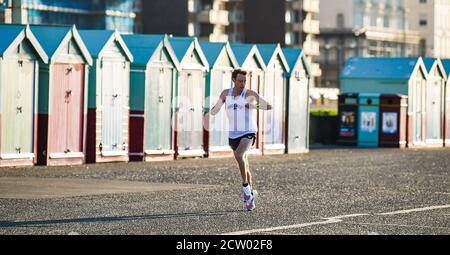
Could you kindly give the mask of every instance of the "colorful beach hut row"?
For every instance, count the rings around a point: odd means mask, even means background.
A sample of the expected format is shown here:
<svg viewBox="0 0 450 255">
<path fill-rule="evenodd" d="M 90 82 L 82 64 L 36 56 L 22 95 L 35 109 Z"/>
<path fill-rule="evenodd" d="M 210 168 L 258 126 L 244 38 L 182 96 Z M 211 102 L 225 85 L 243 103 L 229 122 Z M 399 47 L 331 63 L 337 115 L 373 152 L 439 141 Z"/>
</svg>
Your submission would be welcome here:
<svg viewBox="0 0 450 255">
<path fill-rule="evenodd" d="M 210 120 L 211 130 L 203 129 L 203 116 L 212 107 L 221 91 L 232 87 L 231 72 L 238 67 L 248 71 L 248 87 L 260 93 L 275 107 L 273 111 L 256 113 L 259 127 L 258 140 L 254 154 L 295 153 L 308 151 L 308 125 L 309 66 L 300 49 L 283 49 L 278 45 L 260 45 L 198 42 L 196 38 L 161 35 L 121 35 L 115 31 L 97 30 L 77 30 L 75 26 L 0 25 L 0 67 L 1 109 L 0 165 L 60 165 L 133 160 L 165 160 L 183 157 L 211 157 L 232 156 L 227 137 L 228 123 L 224 111 Z"/>
<path fill-rule="evenodd" d="M 405 113 L 398 116 L 399 119 L 395 118 L 396 123 L 406 123 L 398 127 L 397 133 L 403 134 L 404 138 L 399 147 L 435 147 L 450 146 L 449 140 L 450 136 L 449 123 L 450 119 L 448 78 L 450 67 L 447 60 L 420 57 L 418 58 L 351 58 L 347 63 L 341 74 L 341 91 L 342 95 L 339 103 L 342 109 L 350 107 L 355 109 L 359 104 L 360 110 L 368 106 L 373 109 L 377 107 L 386 107 L 391 100 L 384 101 L 379 99 L 385 98 L 382 94 L 393 95 L 397 94 L 403 103 L 397 104 L 398 108 L 405 107 Z M 355 114 L 355 118 L 345 118 L 341 115 L 342 119 L 353 119 L 353 121 L 347 121 L 346 125 L 357 127 L 356 131 L 367 123 L 372 123 L 371 134 L 375 142 L 379 131 L 382 137 L 383 120 L 385 116 L 378 116 L 379 111 L 372 111 L 372 121 L 360 114 Z M 369 135 L 355 131 L 352 135 L 345 134 L 339 138 L 341 142 L 354 145 Z M 367 104 L 369 99 L 371 104 Z"/>
</svg>

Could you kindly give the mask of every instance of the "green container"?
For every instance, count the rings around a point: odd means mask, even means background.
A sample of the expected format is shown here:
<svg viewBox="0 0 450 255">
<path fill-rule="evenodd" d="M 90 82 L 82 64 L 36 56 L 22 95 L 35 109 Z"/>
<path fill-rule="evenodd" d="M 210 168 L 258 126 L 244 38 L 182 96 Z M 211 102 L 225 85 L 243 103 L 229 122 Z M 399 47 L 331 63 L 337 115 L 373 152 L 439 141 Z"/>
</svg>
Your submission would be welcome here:
<svg viewBox="0 0 450 255">
<path fill-rule="evenodd" d="M 357 127 L 358 132 L 357 147 L 378 147 L 379 135 L 379 130 L 380 94 L 374 93 L 360 93 L 358 99 L 358 123 Z"/>
</svg>

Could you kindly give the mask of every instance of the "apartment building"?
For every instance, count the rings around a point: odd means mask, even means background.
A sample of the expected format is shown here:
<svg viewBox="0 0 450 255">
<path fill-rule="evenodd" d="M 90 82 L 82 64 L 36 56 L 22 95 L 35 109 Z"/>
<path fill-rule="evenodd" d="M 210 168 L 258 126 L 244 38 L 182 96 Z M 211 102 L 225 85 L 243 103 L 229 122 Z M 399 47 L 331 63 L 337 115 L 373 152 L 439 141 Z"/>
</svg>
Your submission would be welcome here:
<svg viewBox="0 0 450 255">
<path fill-rule="evenodd" d="M 165 33 L 172 34 L 176 36 L 194 36 L 202 40 L 214 42 L 224 42 L 228 41 L 228 36 L 226 32 L 226 28 L 229 24 L 229 13 L 226 9 L 226 4 L 227 0 L 152 0 L 142 2 L 142 27 L 144 33 L 155 33 L 160 34 Z"/>
<path fill-rule="evenodd" d="M 320 11 L 320 0 L 304 0 L 300 1 L 292 0 L 288 0 L 286 3 L 286 12 L 285 17 L 286 25 L 285 40 L 286 46 L 302 48 L 304 53 L 311 64 L 311 71 L 315 81 L 316 81 L 313 85 L 315 88 L 320 83 L 322 72 L 320 65 L 317 63 L 317 59 L 320 55 L 320 45 L 317 37 L 320 33 L 320 22 L 318 18 Z"/>
<path fill-rule="evenodd" d="M 354 56 L 393 57 L 398 57 L 419 56 L 419 49 L 420 37 L 418 32 L 408 28 L 408 19 L 409 11 L 404 0 L 335 0 L 333 1 L 322 1 L 320 5 L 320 12 L 319 16 L 321 33 L 318 36 L 320 44 L 320 51 L 319 62 L 322 68 L 322 80 L 321 87 L 340 88 L 339 75 L 347 59 Z"/>
<path fill-rule="evenodd" d="M 319 44 L 316 37 L 319 33 L 319 22 L 317 16 L 320 10 L 319 5 L 319 0 L 230 0 L 227 4 L 227 9 L 230 13 L 230 25 L 226 28 L 231 42 L 260 43 L 279 43 L 283 46 L 292 47 L 298 47 L 303 49 L 310 63 L 312 63 L 312 74 L 316 80 L 320 79 L 321 73 L 321 69 L 315 60 L 319 55 Z"/>
<path fill-rule="evenodd" d="M 410 12 L 407 18 L 410 28 L 419 32 L 420 36 L 420 53 L 422 56 L 446 58 L 450 58 L 450 0 L 410 0 L 405 3 Z"/>
<path fill-rule="evenodd" d="M 87 29 L 116 29 L 121 32 L 126 33 L 133 33 L 136 29 L 136 22 L 135 24 L 136 13 L 139 12 L 139 0 L 98 0 L 96 1 L 86 0 L 0 0 L 0 23 L 40 24 L 57 25 L 65 25 L 76 24 L 78 28 Z"/>
</svg>

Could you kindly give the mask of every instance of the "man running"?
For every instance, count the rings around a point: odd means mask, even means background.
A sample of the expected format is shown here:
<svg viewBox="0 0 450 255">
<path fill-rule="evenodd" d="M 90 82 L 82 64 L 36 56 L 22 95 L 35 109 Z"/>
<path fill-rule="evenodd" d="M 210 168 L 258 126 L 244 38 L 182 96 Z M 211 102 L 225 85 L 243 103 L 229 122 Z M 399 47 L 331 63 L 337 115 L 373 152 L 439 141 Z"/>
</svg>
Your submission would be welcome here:
<svg viewBox="0 0 450 255">
<path fill-rule="evenodd" d="M 252 175 L 249 168 L 248 157 L 247 153 L 256 142 L 257 124 L 254 112 L 259 109 L 266 110 L 271 110 L 272 106 L 254 91 L 245 88 L 247 72 L 239 69 L 235 69 L 232 74 L 232 80 L 235 84 L 231 89 L 227 89 L 221 92 L 219 99 L 205 118 L 208 124 L 209 114 L 216 115 L 225 103 L 227 115 L 229 122 L 229 144 L 233 151 L 234 155 L 239 167 L 243 183 L 243 196 L 246 210 L 251 211 L 255 208 L 255 200 L 257 196 L 256 190 L 252 190 L 252 183 L 253 185 Z"/>
</svg>

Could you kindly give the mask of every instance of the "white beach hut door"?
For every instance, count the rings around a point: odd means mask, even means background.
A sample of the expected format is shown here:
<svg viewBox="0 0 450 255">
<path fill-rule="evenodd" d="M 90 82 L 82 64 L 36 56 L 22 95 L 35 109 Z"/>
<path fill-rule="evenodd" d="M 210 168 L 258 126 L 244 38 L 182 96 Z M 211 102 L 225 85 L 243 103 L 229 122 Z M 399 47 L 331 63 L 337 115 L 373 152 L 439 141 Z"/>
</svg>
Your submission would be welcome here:
<svg viewBox="0 0 450 255">
<path fill-rule="evenodd" d="M 160 80 L 160 75 L 161 69 L 156 67 L 148 68 L 147 80 L 148 78 L 148 84 L 146 88 L 145 105 L 145 139 L 146 149 L 151 150 L 161 150 L 162 148 L 160 141 L 159 129 L 160 117 L 159 89 L 161 85 L 159 84 Z"/>
<path fill-rule="evenodd" d="M 34 109 L 34 102 L 33 98 L 35 86 L 35 65 L 34 61 L 26 60 L 21 61 L 23 62 L 19 62 L 20 69 L 19 70 L 19 77 L 20 81 L 17 90 L 16 98 L 17 100 L 17 118 L 15 124 L 20 133 L 20 136 L 16 142 L 18 145 L 19 153 L 32 153 L 33 151 Z"/>
<path fill-rule="evenodd" d="M 6 61 L 5 80 L 3 88 L 1 101 L 3 102 L 2 109 L 2 135 L 1 150 L 2 156 L 8 155 L 14 157 L 26 153 L 32 153 L 33 125 L 33 110 L 34 76 L 34 62 L 25 60 L 13 60 Z"/>
<path fill-rule="evenodd" d="M 172 140 L 171 109 L 172 87 L 173 81 L 173 69 L 169 68 L 162 68 L 159 78 L 158 99 L 159 127 L 159 145 L 161 149 L 165 150 L 169 150 L 172 148 L 171 144 Z"/>
<path fill-rule="evenodd" d="M 205 89 L 204 88 L 204 79 L 203 72 L 199 71 L 194 71 L 192 77 L 192 83 L 189 87 L 189 96 L 191 103 L 191 121 L 192 131 L 191 133 L 192 149 L 198 150 L 203 149 L 202 144 L 203 146 L 203 118 Z"/>
<path fill-rule="evenodd" d="M 275 80 L 274 87 L 273 113 L 273 140 L 274 144 L 282 144 L 283 140 L 283 113 L 284 87 L 284 83 L 283 74 L 280 72 L 276 72 L 274 79 Z"/>
<path fill-rule="evenodd" d="M 123 62 L 104 61 L 102 67 L 103 105 L 102 128 L 102 139 L 103 151 L 121 151 L 123 146 L 123 127 L 122 123 L 123 107 L 124 102 L 122 85 L 126 84 L 124 79 L 125 75 L 125 68 Z"/>
<path fill-rule="evenodd" d="M 34 62 L 25 60 L 15 60 L 7 62 L 6 77 L 6 82 L 3 89 L 3 114 L 2 121 L 3 125 L 2 130 L 2 155 L 9 154 L 13 157 L 26 153 L 32 153 L 33 149 L 33 106 L 34 84 Z"/>
<path fill-rule="evenodd" d="M 18 118 L 16 93 L 17 95 L 17 88 L 19 84 L 19 70 L 18 72 L 19 65 L 17 60 L 13 60 L 9 61 L 5 61 L 4 81 L 1 93 L 2 111 L 2 117 L 1 124 L 2 122 L 1 152 L 3 157 L 6 154 L 17 154 L 16 149 L 18 145 L 16 141 L 18 141 L 19 131 L 16 127 L 16 122 Z"/>
<path fill-rule="evenodd" d="M 227 146 L 228 136 L 228 122 L 226 114 L 225 107 L 221 106 L 223 107 L 218 114 L 213 117 L 212 124 L 213 122 L 212 129 L 209 131 L 212 133 L 211 138 L 212 136 L 211 146 Z M 212 73 L 210 100 L 211 106 L 212 108 L 217 101 L 222 91 L 231 87 L 231 74 L 225 71 L 219 70 L 213 70 Z"/>
<path fill-rule="evenodd" d="M 274 128 L 275 130 L 274 121 L 274 110 L 270 111 L 264 111 L 264 118 L 265 122 L 264 131 L 264 143 L 267 144 L 274 144 Z M 273 72 L 268 72 L 267 71 L 265 79 L 266 77 L 264 92 L 264 99 L 268 102 L 273 106 L 274 104 L 274 93 L 275 73 Z"/>
<path fill-rule="evenodd" d="M 441 98 L 441 90 L 440 79 L 435 79 L 427 84 L 427 125 L 427 139 L 441 139 Z"/>
<path fill-rule="evenodd" d="M 299 129 L 298 131 L 299 149 L 307 149 L 308 144 L 307 143 L 307 139 L 309 135 L 308 130 L 309 111 L 308 108 L 309 105 L 308 80 L 307 78 L 302 78 L 298 85 L 295 87 L 299 88 L 299 92 L 295 93 L 295 94 L 300 102 L 298 111 L 299 119 L 297 124 Z M 297 111 L 293 113 L 297 115 Z"/>
<path fill-rule="evenodd" d="M 178 87 L 179 92 L 178 93 L 178 107 L 179 105 L 177 124 L 177 141 L 179 150 L 186 150 L 190 149 L 191 138 L 190 133 L 190 112 L 191 104 L 190 100 L 188 96 L 188 87 L 191 86 L 192 74 L 189 72 L 182 72 L 180 81 L 180 85 Z"/>
</svg>

